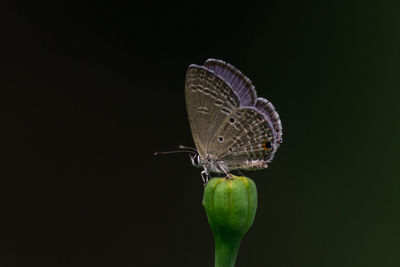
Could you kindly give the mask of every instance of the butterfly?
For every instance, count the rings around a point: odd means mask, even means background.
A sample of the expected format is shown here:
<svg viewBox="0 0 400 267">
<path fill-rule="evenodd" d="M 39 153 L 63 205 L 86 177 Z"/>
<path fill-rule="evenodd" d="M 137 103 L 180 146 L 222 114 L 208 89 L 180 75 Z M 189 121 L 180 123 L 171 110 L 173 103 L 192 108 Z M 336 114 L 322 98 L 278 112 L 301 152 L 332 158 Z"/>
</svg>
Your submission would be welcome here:
<svg viewBox="0 0 400 267">
<path fill-rule="evenodd" d="M 207 59 L 203 66 L 191 64 L 188 69 L 185 82 L 185 96 L 187 113 L 195 146 L 190 155 L 193 166 L 204 168 L 201 175 L 205 184 L 208 180 L 211 173 L 222 173 L 229 177 L 231 171 L 240 170 L 256 170 L 266 168 L 273 158 L 282 141 L 282 126 L 280 118 L 273 104 L 264 98 L 258 97 L 252 82 L 241 72 L 233 66 L 221 60 L 213 59 Z"/>
</svg>

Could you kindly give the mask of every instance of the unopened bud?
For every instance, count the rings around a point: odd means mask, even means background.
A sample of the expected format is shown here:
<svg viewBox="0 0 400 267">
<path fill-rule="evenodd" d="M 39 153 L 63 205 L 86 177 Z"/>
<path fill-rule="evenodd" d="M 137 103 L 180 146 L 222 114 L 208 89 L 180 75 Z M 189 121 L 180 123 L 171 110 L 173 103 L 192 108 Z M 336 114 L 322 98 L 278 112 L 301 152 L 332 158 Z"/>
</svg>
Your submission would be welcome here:
<svg viewBox="0 0 400 267">
<path fill-rule="evenodd" d="M 207 215 L 208 221 L 214 234 L 215 242 L 215 266 L 234 266 L 235 259 L 242 239 L 251 226 L 255 217 L 257 206 L 257 192 L 255 184 L 251 179 L 244 177 L 232 176 L 228 178 L 214 178 L 209 181 L 204 192 L 203 202 Z"/>
</svg>

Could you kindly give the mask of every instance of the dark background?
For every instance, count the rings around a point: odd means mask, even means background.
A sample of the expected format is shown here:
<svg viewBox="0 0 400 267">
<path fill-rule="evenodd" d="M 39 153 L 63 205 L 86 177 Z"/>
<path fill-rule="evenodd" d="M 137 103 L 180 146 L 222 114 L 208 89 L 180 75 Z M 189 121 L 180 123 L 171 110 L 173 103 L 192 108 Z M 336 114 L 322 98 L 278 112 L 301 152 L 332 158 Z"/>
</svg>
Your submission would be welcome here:
<svg viewBox="0 0 400 267">
<path fill-rule="evenodd" d="M 213 240 L 201 203 L 203 191 L 199 169 L 192 167 L 186 154 L 153 157 L 153 151 L 174 150 L 179 144 L 193 145 L 186 115 L 184 97 L 184 78 L 189 63 L 201 64 L 209 57 L 222 59 L 231 63 L 251 78 L 260 96 L 266 97 L 277 107 L 283 123 L 284 141 L 268 170 L 245 173 L 256 182 L 259 194 L 259 206 L 254 225 L 244 239 L 236 266 L 400 266 L 400 230 L 399 128 L 400 68 L 400 8 L 389 1 L 266 1 L 262 6 L 246 1 L 239 4 L 194 2 L 174 4 L 107 2 L 1 3 L 0 22 L 1 159 L 0 164 L 0 266 L 213 266 Z"/>
</svg>

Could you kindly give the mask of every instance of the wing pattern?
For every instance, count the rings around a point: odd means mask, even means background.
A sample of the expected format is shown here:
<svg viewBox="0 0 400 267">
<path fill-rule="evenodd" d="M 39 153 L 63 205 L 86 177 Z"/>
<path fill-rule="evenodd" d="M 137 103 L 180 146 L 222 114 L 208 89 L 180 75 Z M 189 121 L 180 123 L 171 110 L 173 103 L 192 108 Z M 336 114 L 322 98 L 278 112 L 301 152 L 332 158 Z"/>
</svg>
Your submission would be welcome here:
<svg viewBox="0 0 400 267">
<path fill-rule="evenodd" d="M 239 101 L 236 95 L 225 82 L 211 71 L 202 66 L 190 65 L 186 77 L 185 91 L 186 99 L 186 105 L 191 129 L 195 144 L 201 157 L 205 158 L 212 137 L 229 114 L 239 106 Z"/>
</svg>

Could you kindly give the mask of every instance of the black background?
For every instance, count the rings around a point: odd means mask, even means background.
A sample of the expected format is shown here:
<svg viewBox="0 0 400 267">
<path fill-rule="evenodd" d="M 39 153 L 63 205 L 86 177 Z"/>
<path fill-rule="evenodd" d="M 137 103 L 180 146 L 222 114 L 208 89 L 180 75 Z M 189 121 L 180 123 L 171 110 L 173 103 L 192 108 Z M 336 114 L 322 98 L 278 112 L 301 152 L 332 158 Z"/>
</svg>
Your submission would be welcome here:
<svg viewBox="0 0 400 267">
<path fill-rule="evenodd" d="M 250 2 L 222 4 L 200 2 L 170 3 L 98 2 L 2 3 L 0 23 L 1 157 L 0 266 L 213 266 L 213 240 L 201 203 L 203 191 L 199 169 L 193 168 L 185 154 L 155 157 L 153 151 L 173 150 L 180 144 L 193 146 L 185 109 L 184 78 L 189 63 L 201 64 L 208 58 L 217 58 L 230 62 L 252 79 L 260 96 L 266 97 L 277 107 L 283 123 L 284 141 L 268 170 L 245 173 L 256 182 L 259 194 L 259 209 L 254 224 L 242 243 L 236 266 L 398 266 L 400 189 L 398 160 L 400 64 L 400 9 L 389 1 L 370 2 L 360 1 L 266 1 L 261 6 Z"/>
</svg>

